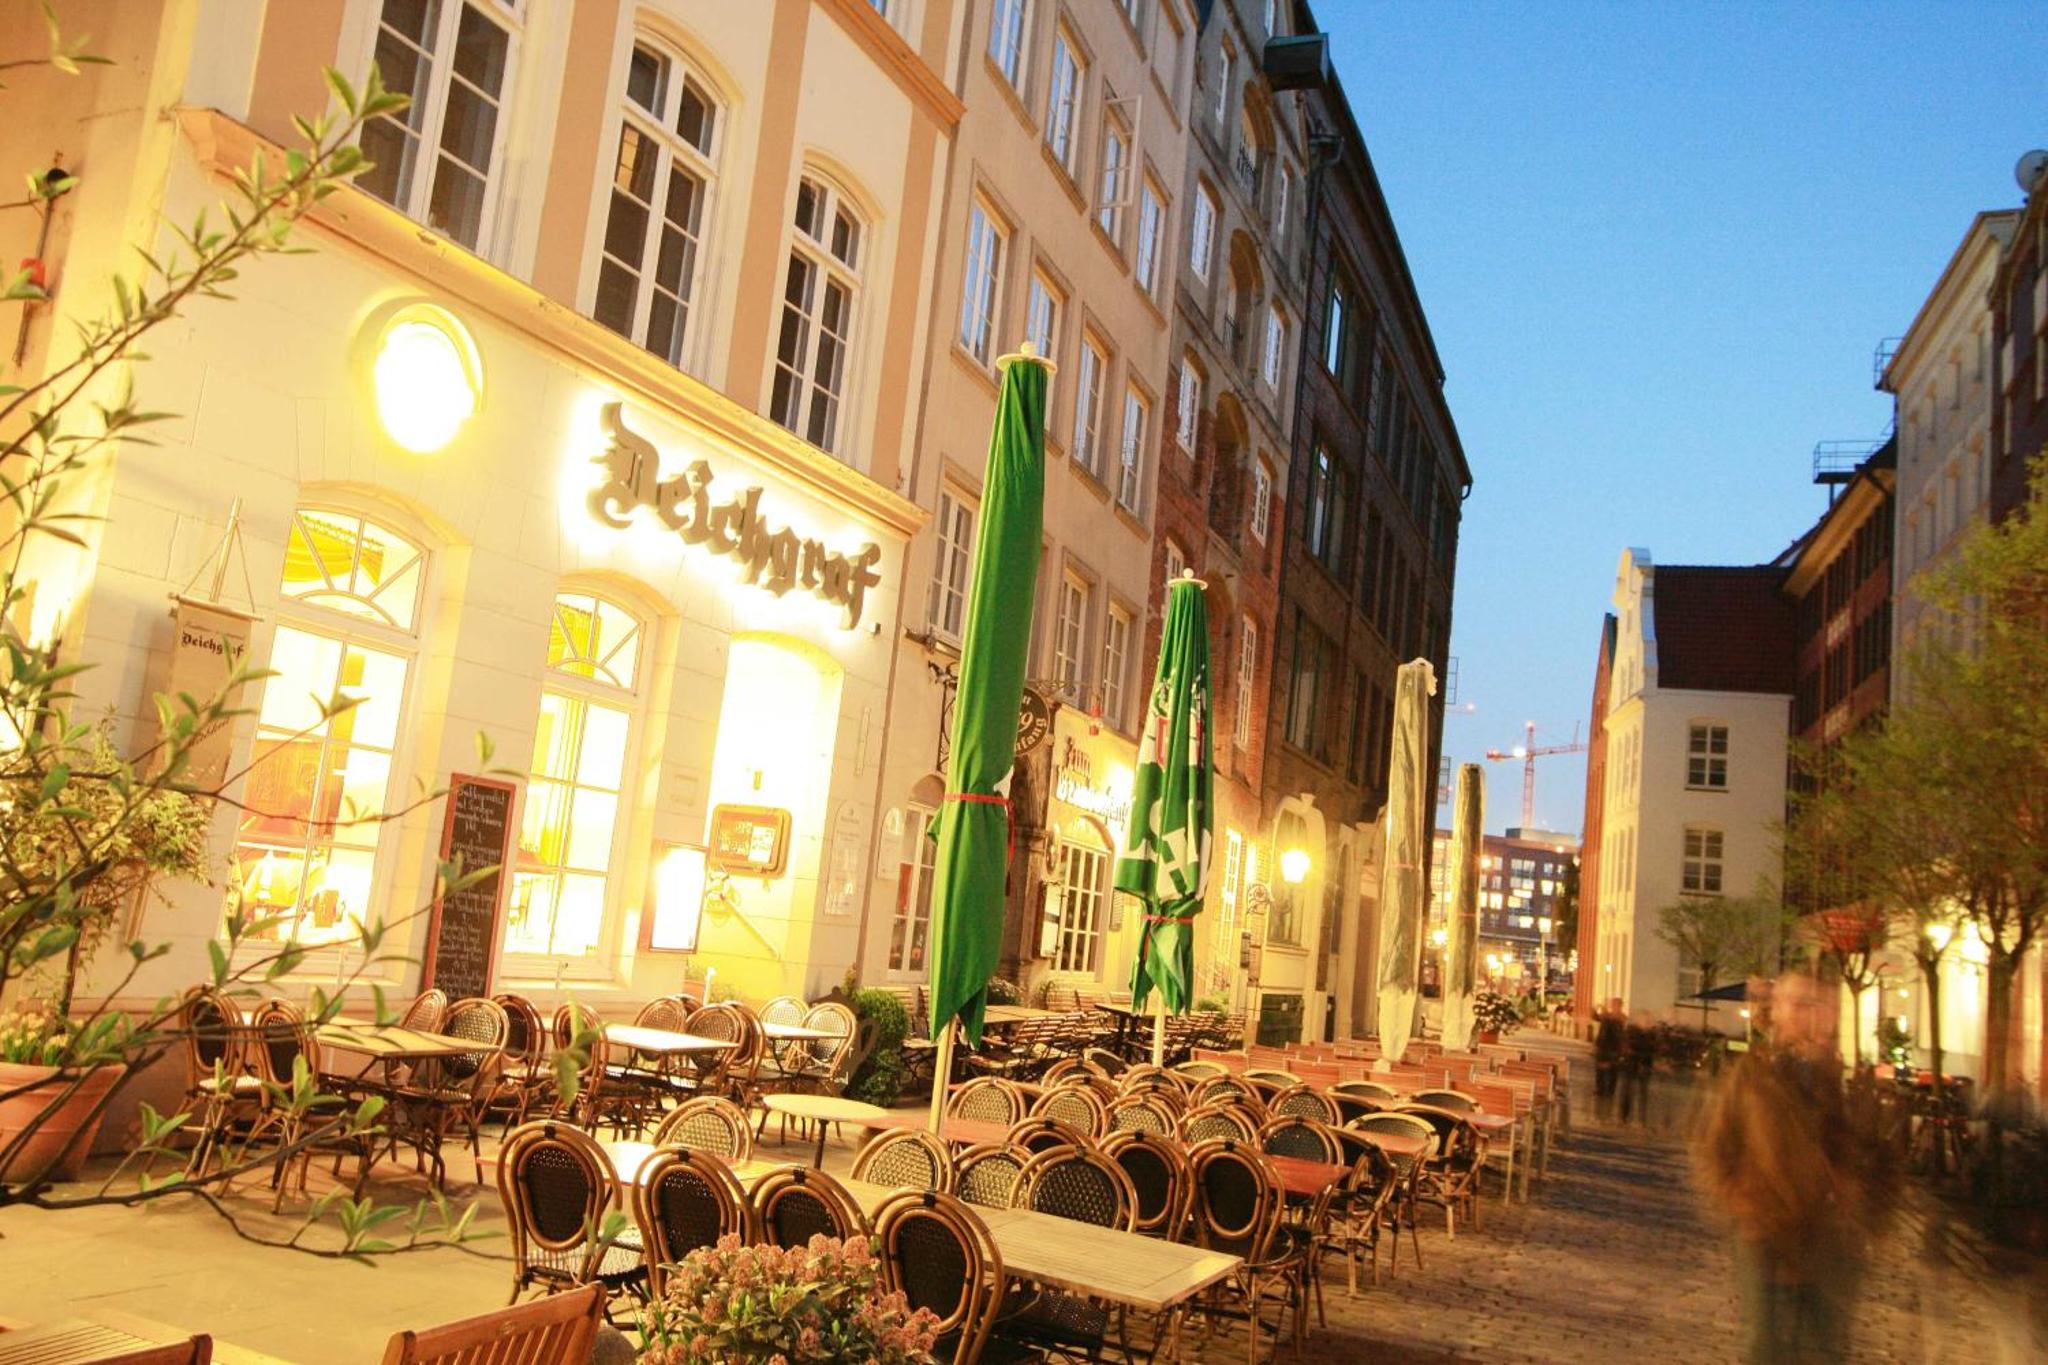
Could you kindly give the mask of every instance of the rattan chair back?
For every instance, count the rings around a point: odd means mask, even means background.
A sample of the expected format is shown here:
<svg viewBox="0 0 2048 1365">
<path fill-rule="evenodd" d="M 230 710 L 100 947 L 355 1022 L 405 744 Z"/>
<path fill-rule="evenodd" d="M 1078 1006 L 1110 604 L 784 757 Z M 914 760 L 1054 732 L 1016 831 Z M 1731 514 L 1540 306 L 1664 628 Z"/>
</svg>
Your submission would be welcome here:
<svg viewBox="0 0 2048 1365">
<path fill-rule="evenodd" d="M 772 1024 L 798 1026 L 804 1022 L 805 1002 L 795 996 L 783 995 L 771 999 L 758 1011 L 757 1019 L 764 1026 Z M 778 1040 L 770 1038 L 767 1042 L 767 1053 L 776 1069 L 786 1073 L 801 1070 L 808 1064 L 809 1054 L 806 1044 L 800 1040 Z"/>
<path fill-rule="evenodd" d="M 1102 1072 L 1105 1077 L 1114 1080 L 1127 1070 L 1129 1064 L 1121 1057 L 1106 1048 L 1089 1046 L 1081 1053 L 1082 1059 Z M 1081 1016 L 1084 1020 L 1089 1016 Z"/>
<path fill-rule="evenodd" d="M 1477 1134 L 1464 1113 L 1439 1106 L 1411 1102 L 1398 1110 L 1397 1114 L 1419 1118 L 1429 1125 L 1435 1136 L 1435 1147 L 1430 1159 L 1432 1164 L 1454 1163 L 1463 1158 L 1469 1158 L 1477 1148 Z"/>
<path fill-rule="evenodd" d="M 1013 1206 L 1017 1180 L 1028 1158 L 1021 1150 L 1002 1143 L 988 1143 L 968 1147 L 954 1158 L 954 1193 L 968 1204 L 992 1208 L 1008 1208 Z"/>
<path fill-rule="evenodd" d="M 1100 1138 L 1109 1131 L 1109 1111 L 1102 1098 L 1083 1080 L 1071 1085 L 1057 1086 L 1043 1092 L 1031 1107 L 1030 1116 L 1050 1118 L 1066 1124 L 1086 1134 L 1091 1140 Z"/>
<path fill-rule="evenodd" d="M 1335 1125 L 1341 1121 L 1341 1115 L 1335 1102 L 1326 1094 L 1312 1087 L 1304 1085 L 1282 1091 L 1274 1097 L 1267 1109 L 1273 1117 L 1305 1117 L 1324 1124 Z"/>
<path fill-rule="evenodd" d="M 1071 1077 L 1090 1078 L 1105 1078 L 1107 1074 L 1101 1067 L 1081 1056 L 1070 1056 L 1054 1062 L 1044 1073 L 1040 1079 L 1042 1084 L 1049 1086 L 1063 1083 Z"/>
<path fill-rule="evenodd" d="M 1191 1146 L 1201 1142 L 1222 1140 L 1251 1141 L 1259 1125 L 1247 1111 L 1235 1104 L 1219 1103 L 1194 1110 L 1181 1118 L 1177 1126 L 1178 1135 L 1182 1142 Z"/>
<path fill-rule="evenodd" d="M 1014 1198 L 1014 1206 L 1123 1231 L 1133 1230 L 1138 1200 L 1129 1178 L 1120 1165 L 1092 1146 L 1066 1146 L 1047 1149 L 1034 1155 L 1019 1172 Z"/>
<path fill-rule="evenodd" d="M 416 1072 L 423 1084 L 442 1089 L 478 1093 L 493 1083 L 503 1064 L 503 1048 L 509 1032 L 508 1015 L 494 1000 L 474 996 L 457 1002 L 446 1011 L 440 1031 L 447 1036 L 478 1044 L 476 1051 L 434 1058 Z"/>
<path fill-rule="evenodd" d="M 1014 1086 L 1000 1078 L 984 1076 L 968 1081 L 948 1097 L 945 1111 L 947 1116 L 1013 1125 L 1025 1116 L 1024 1095 Z"/>
<path fill-rule="evenodd" d="M 1181 1114 L 1163 1095 L 1151 1093 L 1132 1093 L 1119 1098 L 1110 1108 L 1110 1130 L 1116 1132 L 1140 1132 L 1170 1136 L 1175 1130 Z"/>
<path fill-rule="evenodd" d="M 880 1132 L 863 1147 L 856 1157 L 851 1173 L 853 1180 L 892 1187 L 951 1192 L 952 1172 L 948 1149 L 936 1136 L 924 1130 L 897 1130 Z"/>
<path fill-rule="evenodd" d="M 1268 1155 L 1342 1165 L 1344 1158 L 1342 1147 L 1328 1126 L 1311 1118 L 1293 1116 L 1274 1119 L 1260 1129 L 1257 1139 L 1260 1149 Z"/>
<path fill-rule="evenodd" d="M 448 1007 L 448 998 L 445 992 L 437 988 L 430 988 L 414 998 L 400 1018 L 399 1025 L 404 1028 L 428 1032 L 437 1032 Z"/>
<path fill-rule="evenodd" d="M 742 1064 L 741 1054 L 748 1043 L 747 1022 L 727 1005 L 712 1005 L 696 1009 L 687 1016 L 684 1031 L 697 1036 L 735 1044 L 734 1048 L 688 1054 L 688 1061 L 696 1069 L 698 1090 L 708 1093 L 720 1087 L 733 1067 Z"/>
<path fill-rule="evenodd" d="M 1195 1108 L 1230 1102 L 1248 1102 L 1263 1108 L 1264 1100 L 1258 1089 L 1240 1076 L 1233 1073 L 1215 1077 L 1198 1083 L 1191 1098 Z"/>
<path fill-rule="evenodd" d="M 1189 1152 L 1190 1222 L 1196 1243 L 1255 1263 L 1264 1259 L 1280 1222 L 1285 1202 L 1284 1190 L 1273 1168 L 1257 1150 L 1234 1139 L 1200 1143 Z"/>
<path fill-rule="evenodd" d="M 602 1323 L 606 1295 L 602 1285 L 588 1286 L 432 1328 L 400 1331 L 389 1340 L 382 1365 L 525 1365 L 557 1365 L 561 1362 L 580 1362 L 588 1358 L 597 1327 Z"/>
<path fill-rule="evenodd" d="M 1174 1074 L 1191 1087 L 1212 1079 L 1230 1074 L 1228 1068 L 1217 1062 L 1197 1059 L 1177 1063 L 1171 1069 Z"/>
<path fill-rule="evenodd" d="M 681 1031 L 689 1012 L 684 1004 L 672 996 L 664 996 L 645 1002 L 637 1012 L 633 1021 L 635 1026 L 666 1031 Z"/>
<path fill-rule="evenodd" d="M 966 1204 L 943 1193 L 927 1191 L 894 1195 L 877 1210 L 875 1224 L 885 1289 L 904 1293 L 912 1309 L 929 1309 L 938 1319 L 942 1358 L 966 1364 L 978 1360 L 1002 1301 L 1006 1281 L 1001 1258 L 986 1225 Z"/>
<path fill-rule="evenodd" d="M 1033 1155 L 1057 1146 L 1093 1146 L 1093 1140 L 1088 1134 L 1050 1117 L 1025 1118 L 1011 1128 L 1004 1139 L 1007 1143 Z"/>
<path fill-rule="evenodd" d="M 1179 1088 L 1182 1083 L 1168 1068 L 1147 1063 L 1131 1065 L 1117 1077 L 1120 1089 L 1128 1089 L 1133 1086 L 1149 1080 L 1162 1080 Z"/>
<path fill-rule="evenodd" d="M 576 1070 L 577 1089 L 571 1104 L 558 1094 L 556 1101 L 557 1113 L 573 1112 L 588 1116 L 598 1113 L 609 1057 L 609 1049 L 598 1016 L 589 1006 L 572 1001 L 559 1006 L 552 1023 L 553 1048 L 557 1054 L 571 1052 L 579 1034 L 586 1034 L 587 1051 Z"/>
<path fill-rule="evenodd" d="M 744 1113 L 724 1096 L 699 1096 L 684 1102 L 663 1117 L 653 1137 L 656 1145 L 673 1145 L 737 1161 L 750 1160 L 753 1152 L 753 1133 Z"/>
<path fill-rule="evenodd" d="M 195 989 L 186 996 L 182 1021 L 188 1066 L 188 1087 L 194 1091 L 215 1077 L 217 1064 L 223 1077 L 231 1082 L 249 1060 L 246 1054 L 246 1019 L 239 1005 L 227 994 L 209 987 Z"/>
<path fill-rule="evenodd" d="M 1419 1155 L 1388 1154 L 1398 1168 L 1404 1172 L 1433 1155 L 1436 1145 L 1436 1131 L 1428 1122 L 1418 1116 L 1394 1111 L 1384 1111 L 1352 1120 L 1346 1127 L 1354 1131 L 1369 1133 L 1375 1132 L 1401 1134 L 1423 1140 L 1426 1146 Z"/>
<path fill-rule="evenodd" d="M 804 1045 L 813 1080 L 828 1092 L 842 1088 L 849 1077 L 849 1070 L 855 1060 L 856 1042 L 859 1032 L 859 1019 L 850 1007 L 838 1001 L 826 1001 L 810 1006 L 803 1015 L 802 1027 L 827 1034 L 827 1038 L 808 1040 Z"/>
<path fill-rule="evenodd" d="M 1453 1089 L 1432 1088 L 1419 1090 L 1408 1096 L 1403 1108 L 1415 1105 L 1425 1105 L 1457 1113 L 1477 1113 L 1481 1107 L 1477 1099 L 1470 1095 Z"/>
<path fill-rule="evenodd" d="M 726 1165 L 711 1154 L 660 1145 L 641 1169 L 632 1192 L 632 1214 L 639 1229 L 646 1260 L 650 1295 L 661 1295 L 666 1271 L 699 1247 L 715 1246 L 727 1234 L 749 1240 L 751 1225 L 746 1195 Z"/>
<path fill-rule="evenodd" d="M 499 1157 L 498 1186 L 508 1220 L 515 1266 L 515 1291 L 538 1278 L 556 1283 L 584 1283 L 592 1277 L 602 1251 L 594 1235 L 614 1201 L 619 1179 L 603 1147 L 581 1129 L 549 1120 L 521 1125 L 508 1136 Z"/>
<path fill-rule="evenodd" d="M 1184 1150 L 1170 1139 L 1150 1132 L 1127 1130 L 1114 1133 L 1103 1145 L 1103 1152 L 1121 1168 L 1131 1185 L 1135 1199 L 1133 1229 L 1142 1234 L 1175 1241 L 1183 1224 L 1188 1188 L 1188 1165 Z"/>
<path fill-rule="evenodd" d="M 298 1007 L 284 1000 L 270 999 L 258 1004 L 247 1025 L 256 1072 L 266 1084 L 291 1089 L 297 1064 L 303 1058 L 307 1076 L 317 1076 L 319 1059 L 313 1035 Z"/>
<path fill-rule="evenodd" d="M 507 1032 L 504 1054 L 510 1063 L 537 1064 L 545 1054 L 548 1043 L 548 1033 L 537 1009 L 528 997 L 512 993 L 500 993 L 492 998 L 506 1014 Z"/>
<path fill-rule="evenodd" d="M 842 1240 L 868 1234 L 868 1222 L 856 1201 L 840 1182 L 824 1172 L 800 1166 L 776 1168 L 754 1183 L 750 1203 L 757 1233 L 766 1242 L 786 1249 L 806 1246 L 813 1236 L 821 1235 Z"/>
</svg>

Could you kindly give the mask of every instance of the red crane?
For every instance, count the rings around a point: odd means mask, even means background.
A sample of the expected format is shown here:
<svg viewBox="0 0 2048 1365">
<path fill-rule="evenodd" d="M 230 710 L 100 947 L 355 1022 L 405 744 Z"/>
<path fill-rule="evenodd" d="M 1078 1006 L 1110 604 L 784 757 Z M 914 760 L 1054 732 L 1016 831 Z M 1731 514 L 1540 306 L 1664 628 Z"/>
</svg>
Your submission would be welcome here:
<svg viewBox="0 0 2048 1365">
<path fill-rule="evenodd" d="M 1568 744 L 1541 746 L 1535 744 L 1536 724 L 1532 720 L 1525 723 L 1525 743 L 1510 750 L 1487 750 L 1485 757 L 1490 761 L 1518 760 L 1524 762 L 1521 817 L 1521 827 L 1527 829 L 1533 826 L 1537 757 L 1585 752 L 1589 745 L 1579 741 L 1576 727 L 1572 741 Z"/>
</svg>

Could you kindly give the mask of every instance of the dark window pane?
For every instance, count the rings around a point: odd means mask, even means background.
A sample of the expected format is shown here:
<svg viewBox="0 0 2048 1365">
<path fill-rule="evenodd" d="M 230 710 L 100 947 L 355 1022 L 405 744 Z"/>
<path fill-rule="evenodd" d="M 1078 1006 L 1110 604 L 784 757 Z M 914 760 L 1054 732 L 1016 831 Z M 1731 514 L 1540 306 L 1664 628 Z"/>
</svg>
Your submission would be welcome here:
<svg viewBox="0 0 2048 1365">
<path fill-rule="evenodd" d="M 665 289 L 685 299 L 689 297 L 694 271 L 695 244 L 686 236 L 672 229 L 665 229 L 662 234 L 655 275 L 656 281 Z"/>
<path fill-rule="evenodd" d="M 458 159 L 478 174 L 488 173 L 494 139 L 497 110 L 495 106 L 459 83 L 451 83 L 448 90 L 447 104 L 440 142 L 444 152 Z"/>
<path fill-rule="evenodd" d="M 635 267 L 640 265 L 646 241 L 647 209 L 629 197 L 614 190 L 611 199 L 604 248 L 607 253 Z"/>
<path fill-rule="evenodd" d="M 380 117 L 364 125 L 360 137 L 361 150 L 372 165 L 355 179 L 354 184 L 388 203 L 399 204 L 404 200 L 410 187 L 416 138 L 405 128 L 391 119 Z"/>
<path fill-rule="evenodd" d="M 842 209 L 836 216 L 831 247 L 833 254 L 850 267 L 856 267 L 859 244 L 859 223 Z"/>
<path fill-rule="evenodd" d="M 797 387 L 796 377 L 790 370 L 778 367 L 774 378 L 770 409 L 771 419 L 794 430 Z"/>
<path fill-rule="evenodd" d="M 455 72 L 489 96 L 496 97 L 501 90 L 509 46 L 509 35 L 472 5 L 465 5 L 459 25 L 454 63 Z"/>
<path fill-rule="evenodd" d="M 442 157 L 431 189 L 427 220 L 429 227 L 472 249 L 477 245 L 485 195 L 485 181 L 450 158 Z"/>
<path fill-rule="evenodd" d="M 629 122 L 623 126 L 614 177 L 614 185 L 629 192 L 642 203 L 651 200 L 655 170 L 659 153 L 645 135 Z"/>
<path fill-rule="evenodd" d="M 387 31 L 379 31 L 373 57 L 388 91 L 410 97 L 412 102 L 399 118 L 417 130 L 424 119 L 427 76 L 431 67 L 418 48 Z"/>
<path fill-rule="evenodd" d="M 697 84 L 686 79 L 681 93 L 677 117 L 677 131 L 690 145 L 708 154 L 715 129 L 715 107 Z"/>
<path fill-rule="evenodd" d="M 382 21 L 384 25 L 412 39 L 422 47 L 431 50 L 433 32 L 437 26 L 439 10 L 438 0 L 385 0 L 382 11 Z"/>
<path fill-rule="evenodd" d="M 594 311 L 595 320 L 622 335 L 630 336 L 631 322 L 637 283 L 634 275 L 614 261 L 604 260 L 601 265 Z"/>
<path fill-rule="evenodd" d="M 815 183 L 806 179 L 800 182 L 794 220 L 796 227 L 816 238 L 820 235 L 818 218 L 821 208 L 821 194 Z"/>
<path fill-rule="evenodd" d="M 636 46 L 630 60 L 627 84 L 627 97 L 659 118 L 662 110 L 668 63 L 664 57 L 643 47 Z"/>
<path fill-rule="evenodd" d="M 668 185 L 665 215 L 668 223 L 686 233 L 694 235 L 697 231 L 703 196 L 701 182 L 679 165 L 671 168 Z"/>
<path fill-rule="evenodd" d="M 647 332 L 644 342 L 646 349 L 673 364 L 679 363 L 685 313 L 677 301 L 667 293 L 658 290 L 652 295 Z"/>
</svg>

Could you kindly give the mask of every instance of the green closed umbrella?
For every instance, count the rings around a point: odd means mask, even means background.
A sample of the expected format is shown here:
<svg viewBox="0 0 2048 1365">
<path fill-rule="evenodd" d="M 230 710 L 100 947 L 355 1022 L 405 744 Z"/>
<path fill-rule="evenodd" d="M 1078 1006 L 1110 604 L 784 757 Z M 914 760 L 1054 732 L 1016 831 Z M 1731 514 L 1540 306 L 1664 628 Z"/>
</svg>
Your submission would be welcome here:
<svg viewBox="0 0 2048 1365">
<path fill-rule="evenodd" d="M 1192 998 L 1193 963 L 1192 920 L 1202 907 L 1211 838 L 1211 784 L 1209 648 L 1204 586 L 1189 573 L 1169 585 L 1167 612 L 1139 750 L 1130 822 L 1114 874 L 1114 886 L 1142 898 L 1146 906 L 1132 982 L 1133 1010 L 1142 1009 L 1154 987 L 1161 995 L 1154 1035 L 1154 1062 L 1161 1061 L 1165 1013 L 1186 1013 Z"/>
<path fill-rule="evenodd" d="M 972 1042 L 981 1037 L 988 980 L 999 967 L 1011 829 L 1008 789 L 1013 766 L 1040 552 L 1044 488 L 1043 423 L 1050 365 L 1032 357 L 1027 345 L 1022 360 L 1007 357 L 990 442 L 959 669 L 944 804 L 936 819 L 930 989 L 932 1036 L 941 1042 L 932 1113 L 936 1125 L 950 1068 L 952 1024 L 957 1017 Z"/>
</svg>

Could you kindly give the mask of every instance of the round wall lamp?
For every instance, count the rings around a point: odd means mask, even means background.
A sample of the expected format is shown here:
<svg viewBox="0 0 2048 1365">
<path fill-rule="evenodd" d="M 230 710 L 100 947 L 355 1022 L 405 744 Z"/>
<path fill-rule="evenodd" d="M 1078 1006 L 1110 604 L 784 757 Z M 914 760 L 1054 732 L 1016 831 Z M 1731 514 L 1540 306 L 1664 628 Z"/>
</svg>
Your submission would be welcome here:
<svg viewBox="0 0 2048 1365">
<path fill-rule="evenodd" d="M 372 384 L 379 421 L 388 435 L 401 447 L 416 454 L 432 454 L 447 446 L 479 408 L 482 385 L 481 366 L 474 343 L 460 322 L 444 310 L 424 303 L 402 307 L 385 319 L 371 362 Z"/>
</svg>

